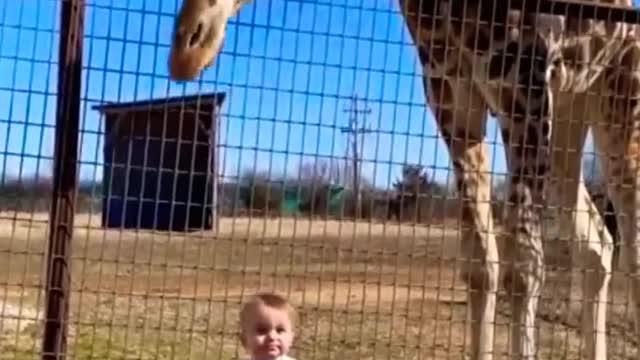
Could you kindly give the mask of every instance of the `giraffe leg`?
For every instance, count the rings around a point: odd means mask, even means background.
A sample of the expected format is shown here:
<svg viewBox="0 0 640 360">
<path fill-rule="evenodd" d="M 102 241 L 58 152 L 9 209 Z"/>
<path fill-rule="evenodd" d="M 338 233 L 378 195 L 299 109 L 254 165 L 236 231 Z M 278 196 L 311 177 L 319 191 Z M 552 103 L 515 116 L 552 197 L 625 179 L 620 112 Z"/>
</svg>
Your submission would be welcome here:
<svg viewBox="0 0 640 360">
<path fill-rule="evenodd" d="M 560 116 L 554 122 L 552 162 L 552 184 L 553 204 L 559 208 L 560 212 L 559 220 L 561 229 L 567 229 L 568 236 L 577 238 L 573 245 L 572 257 L 575 265 L 584 270 L 583 287 L 582 333 L 584 337 L 585 351 L 583 358 L 590 360 L 606 360 L 606 307 L 611 271 L 611 259 L 613 248 L 613 241 L 596 206 L 592 200 L 582 179 L 581 155 L 587 128 L 579 122 L 569 120 Z"/>
<path fill-rule="evenodd" d="M 620 144 L 620 135 L 617 136 L 608 131 L 599 131 L 597 144 L 607 151 L 610 158 L 606 167 L 608 178 L 608 190 L 619 221 L 620 237 L 619 243 L 621 254 L 624 258 L 630 278 L 632 298 L 635 304 L 636 326 L 636 333 L 640 335 L 640 207 L 640 195 L 639 191 L 640 169 L 637 158 L 639 142 L 637 138 L 632 141 L 624 141 L 624 145 Z M 640 124 L 636 124 L 633 132 L 640 134 Z"/>
<path fill-rule="evenodd" d="M 582 332 L 585 339 L 585 351 L 584 358 L 590 360 L 606 360 L 607 356 L 606 335 L 606 316 L 609 285 L 611 277 L 611 272 L 613 248 L 613 239 L 604 225 L 603 221 L 585 186 L 584 182 L 580 181 L 577 193 L 576 215 L 573 220 L 579 248 L 573 254 L 574 264 L 578 265 L 585 272 L 582 285 L 583 289 Z"/>
<path fill-rule="evenodd" d="M 533 358 L 536 350 L 535 333 L 535 319 L 538 306 L 538 302 L 545 276 L 544 269 L 541 235 L 538 216 L 534 207 L 535 198 L 532 189 L 512 176 L 512 185 L 510 189 L 509 202 L 514 207 L 506 224 L 511 237 L 505 244 L 503 257 L 506 264 L 504 279 L 504 287 L 511 297 L 511 303 L 513 324 L 511 329 L 512 357 Z"/>
<path fill-rule="evenodd" d="M 605 74 L 607 96 L 602 102 L 605 106 L 604 116 L 605 124 L 594 124 L 594 140 L 604 155 L 602 161 L 608 181 L 608 191 L 619 221 L 619 228 L 621 255 L 625 260 L 630 282 L 635 311 L 636 327 L 636 337 L 640 339 L 640 165 L 639 161 L 640 151 L 640 42 L 634 37 L 629 39 Z"/>
<path fill-rule="evenodd" d="M 536 357 L 535 322 L 539 299 L 545 278 L 544 260 L 540 220 L 540 209 L 535 208 L 543 200 L 545 181 L 548 176 L 549 164 L 548 144 L 551 126 L 546 118 L 525 119 L 513 115 L 508 121 L 501 119 L 504 144 L 507 148 L 507 158 L 510 180 L 509 194 L 507 204 L 511 209 L 506 225 L 510 237 L 505 243 L 503 256 L 506 266 L 503 280 L 506 290 L 510 295 L 513 321 L 511 329 L 512 356 L 516 358 L 531 359 Z"/>
<path fill-rule="evenodd" d="M 459 79 L 448 81 L 441 78 L 430 78 L 430 85 L 425 81 L 425 91 L 430 94 L 429 101 L 440 130 L 448 147 L 457 180 L 457 188 L 462 199 L 462 232 L 461 251 L 464 259 L 461 274 L 469 289 L 469 303 L 471 322 L 471 360 L 491 360 L 493 356 L 495 311 L 499 274 L 498 249 L 494 233 L 490 199 L 490 180 L 488 171 L 485 146 L 483 142 L 486 111 L 485 102 L 466 80 Z"/>
</svg>

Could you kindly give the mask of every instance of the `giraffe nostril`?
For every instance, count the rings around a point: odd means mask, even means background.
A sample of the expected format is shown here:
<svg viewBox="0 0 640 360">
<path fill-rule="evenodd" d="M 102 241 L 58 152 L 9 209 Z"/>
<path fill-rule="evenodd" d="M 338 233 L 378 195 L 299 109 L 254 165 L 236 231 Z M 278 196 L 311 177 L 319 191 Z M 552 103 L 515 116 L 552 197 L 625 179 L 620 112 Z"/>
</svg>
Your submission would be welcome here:
<svg viewBox="0 0 640 360">
<path fill-rule="evenodd" d="M 199 41 L 202 34 L 202 27 L 203 29 L 202 23 L 198 23 L 195 33 L 194 31 L 189 38 L 188 46 L 190 47 L 194 47 Z"/>
</svg>

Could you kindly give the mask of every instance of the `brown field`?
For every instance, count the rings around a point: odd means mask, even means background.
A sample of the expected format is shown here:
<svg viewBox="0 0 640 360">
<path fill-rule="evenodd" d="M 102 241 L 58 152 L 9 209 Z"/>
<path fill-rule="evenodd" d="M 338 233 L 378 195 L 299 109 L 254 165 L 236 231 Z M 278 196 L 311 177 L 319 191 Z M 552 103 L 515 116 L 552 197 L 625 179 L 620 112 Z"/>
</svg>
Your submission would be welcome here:
<svg viewBox="0 0 640 360">
<path fill-rule="evenodd" d="M 276 289 L 289 295 L 301 314 L 301 324 L 293 355 L 302 359 L 461 359 L 469 341 L 466 330 L 466 290 L 457 273 L 462 260 L 458 255 L 458 232 L 453 224 L 446 227 L 379 224 L 316 220 L 223 218 L 218 233 L 198 232 L 184 235 L 99 229 L 100 216 L 77 215 L 73 247 L 71 317 L 68 359 L 232 359 L 242 352 L 236 338 L 236 314 L 243 297 L 261 289 Z M 40 343 L 43 294 L 41 290 L 46 234 L 46 214 L 0 213 L 0 307 L 0 353 L 3 358 L 36 359 Z M 580 292 L 578 271 L 570 272 L 557 266 L 549 269 L 538 321 L 541 359 L 580 359 Z M 628 359 L 636 357 L 637 345 L 632 338 L 632 315 L 621 274 L 615 274 L 608 324 L 611 359 Z M 508 348 L 509 310 L 505 295 L 501 293 L 496 342 L 497 350 L 505 354 Z M 549 265 L 566 264 L 566 260 L 558 249 L 547 243 Z"/>
</svg>

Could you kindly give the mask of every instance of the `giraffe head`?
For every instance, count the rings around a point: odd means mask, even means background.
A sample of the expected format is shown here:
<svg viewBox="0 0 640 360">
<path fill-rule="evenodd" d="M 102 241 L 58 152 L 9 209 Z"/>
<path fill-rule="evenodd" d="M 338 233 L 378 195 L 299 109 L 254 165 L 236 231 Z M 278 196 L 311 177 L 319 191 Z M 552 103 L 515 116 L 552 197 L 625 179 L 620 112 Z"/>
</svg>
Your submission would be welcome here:
<svg viewBox="0 0 640 360">
<path fill-rule="evenodd" d="M 226 26 L 230 17 L 234 16 L 237 12 L 248 0 L 183 0 L 182 5 L 177 15 L 174 27 L 168 63 L 170 78 L 174 80 L 192 80 L 206 67 L 212 64 L 220 50 L 225 36 Z"/>
</svg>

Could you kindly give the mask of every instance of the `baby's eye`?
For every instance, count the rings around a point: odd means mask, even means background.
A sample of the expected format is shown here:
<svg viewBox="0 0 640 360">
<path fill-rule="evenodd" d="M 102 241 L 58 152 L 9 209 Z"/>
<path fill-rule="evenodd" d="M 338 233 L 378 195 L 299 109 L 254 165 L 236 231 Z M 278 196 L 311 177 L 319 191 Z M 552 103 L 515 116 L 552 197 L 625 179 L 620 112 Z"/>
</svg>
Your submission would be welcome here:
<svg viewBox="0 0 640 360">
<path fill-rule="evenodd" d="M 267 327 L 263 326 L 259 326 L 256 328 L 256 332 L 259 334 L 264 334 L 268 332 L 268 331 Z"/>
<path fill-rule="evenodd" d="M 286 331 L 287 330 L 283 327 L 277 327 L 276 330 L 278 333 L 282 333 Z"/>
</svg>

